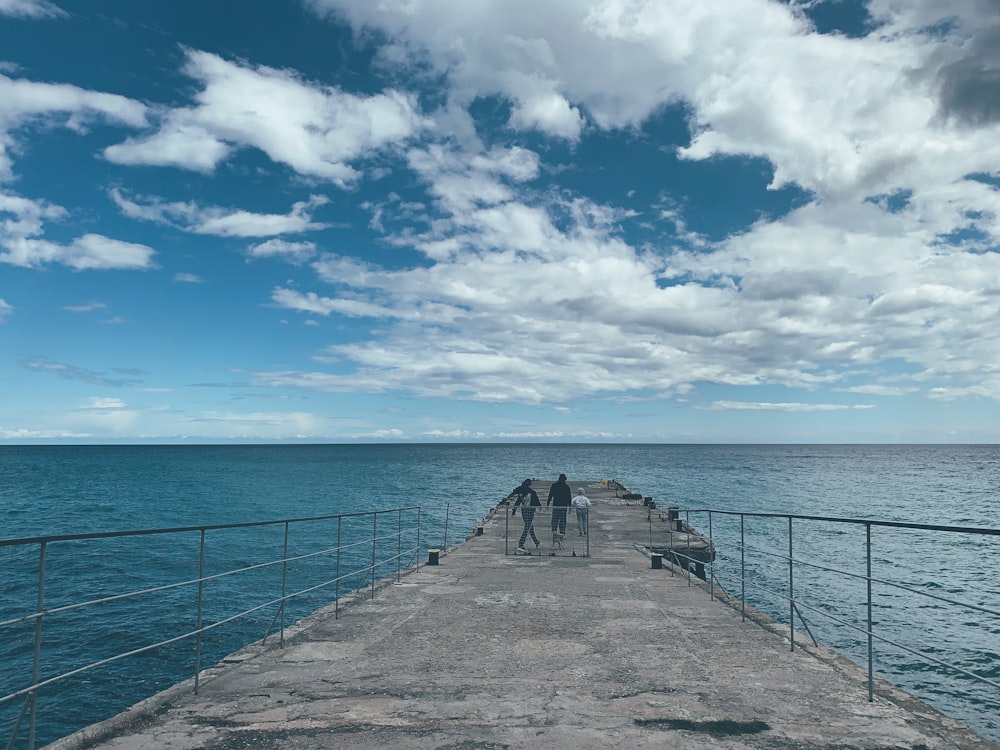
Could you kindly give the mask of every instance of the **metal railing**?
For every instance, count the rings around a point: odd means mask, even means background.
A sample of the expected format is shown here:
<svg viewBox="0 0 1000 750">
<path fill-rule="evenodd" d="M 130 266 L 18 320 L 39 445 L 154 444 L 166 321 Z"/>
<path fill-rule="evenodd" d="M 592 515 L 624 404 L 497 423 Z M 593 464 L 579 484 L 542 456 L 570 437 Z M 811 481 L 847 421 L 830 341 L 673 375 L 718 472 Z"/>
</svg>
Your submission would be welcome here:
<svg viewBox="0 0 1000 750">
<path fill-rule="evenodd" d="M 815 634 L 827 622 L 835 650 L 848 656 L 867 669 L 868 700 L 874 700 L 876 672 L 896 683 L 906 670 L 876 669 L 877 655 L 894 665 L 918 659 L 932 669 L 984 687 L 985 701 L 1000 708 L 1000 656 L 996 647 L 977 650 L 979 668 L 964 667 L 946 646 L 948 641 L 959 649 L 970 650 L 969 638 L 957 632 L 1000 634 L 1000 609 L 996 605 L 996 575 L 1000 566 L 1000 529 L 819 516 L 702 509 L 684 509 L 689 527 L 694 516 L 715 551 L 705 564 L 707 588 L 713 599 L 718 592 L 739 605 L 744 620 L 752 610 L 787 626 L 790 649 L 795 650 L 797 623 L 817 646 Z M 947 583 L 958 572 L 955 551 L 960 547 L 968 556 L 980 554 L 982 590 Z M 678 550 L 681 566 L 690 572 L 695 562 Z M 970 565 L 964 571 L 967 577 L 974 571 Z"/>
<path fill-rule="evenodd" d="M 108 683 L 114 691 L 122 662 L 167 651 L 163 658 L 175 662 L 183 657 L 178 644 L 187 643 L 193 689 L 197 693 L 205 657 L 216 660 L 257 638 L 252 636 L 234 644 L 233 636 L 211 643 L 212 655 L 205 654 L 206 642 L 220 629 L 239 621 L 248 634 L 256 627 L 261 645 L 274 633 L 284 646 L 287 620 L 298 606 L 303 615 L 333 600 L 338 618 L 342 594 L 351 592 L 374 597 L 378 584 L 398 581 L 403 572 L 421 565 L 421 509 L 416 506 L 389 510 L 255 522 L 0 540 L 7 580 L 0 617 L 0 657 L 6 662 L 0 680 L 0 712 L 11 724 L 5 750 L 21 747 L 34 750 L 39 739 L 39 707 L 50 697 L 64 708 L 87 703 L 72 682 L 93 693 L 97 684 Z M 116 635 L 113 652 L 98 655 L 83 652 L 81 627 L 99 622 L 103 631 Z M 148 622 L 145 642 L 136 621 Z M 170 685 L 182 681 L 175 675 L 163 677 Z M 444 524 L 444 549 L 447 545 L 448 511 Z M 101 670 L 115 670 L 109 677 L 100 677 Z M 91 717 L 70 731 L 99 719 Z"/>
</svg>

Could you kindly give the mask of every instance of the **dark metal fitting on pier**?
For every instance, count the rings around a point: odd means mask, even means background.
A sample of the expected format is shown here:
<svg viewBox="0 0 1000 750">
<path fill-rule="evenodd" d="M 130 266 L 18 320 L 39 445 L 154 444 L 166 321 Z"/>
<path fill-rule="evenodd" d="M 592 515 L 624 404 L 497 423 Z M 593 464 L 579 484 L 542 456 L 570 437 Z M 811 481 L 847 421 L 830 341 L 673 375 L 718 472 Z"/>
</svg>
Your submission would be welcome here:
<svg viewBox="0 0 1000 750">
<path fill-rule="evenodd" d="M 428 556 L 427 565 L 431 566 L 435 566 L 439 564 L 439 557 L 440 549 L 428 549 Z"/>
<path fill-rule="evenodd" d="M 663 558 L 662 554 L 658 553 L 651 553 L 651 569 L 662 569 L 663 565 Z"/>
</svg>

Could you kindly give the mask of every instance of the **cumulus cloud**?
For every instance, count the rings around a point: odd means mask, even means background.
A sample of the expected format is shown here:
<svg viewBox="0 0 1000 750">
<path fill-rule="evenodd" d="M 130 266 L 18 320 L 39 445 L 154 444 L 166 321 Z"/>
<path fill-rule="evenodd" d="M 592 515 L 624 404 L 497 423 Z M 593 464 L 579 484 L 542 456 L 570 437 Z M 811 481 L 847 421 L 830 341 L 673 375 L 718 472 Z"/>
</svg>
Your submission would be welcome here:
<svg viewBox="0 0 1000 750">
<path fill-rule="evenodd" d="M 17 18 L 53 18 L 67 15 L 58 6 L 46 0 L 0 0 L 0 15 L 5 15 Z"/>
<path fill-rule="evenodd" d="M 4 322 L 13 312 L 15 308 L 7 302 L 2 298 L 0 298 L 0 322 Z"/>
<path fill-rule="evenodd" d="M 94 118 L 100 118 L 132 127 L 143 127 L 146 123 L 147 109 L 145 105 L 120 95 L 92 91 L 68 84 L 55 84 L 16 79 L 0 74 L 0 181 L 9 180 L 13 175 L 10 149 L 17 146 L 16 131 L 36 121 L 45 126 L 59 125 L 82 132 Z"/>
<path fill-rule="evenodd" d="M 316 194 L 305 201 L 296 202 L 288 214 L 259 214 L 243 210 L 201 206 L 194 202 L 167 202 L 158 197 L 141 197 L 132 199 L 119 189 L 111 189 L 110 195 L 123 214 L 134 219 L 153 222 L 171 226 L 190 233 L 230 237 L 262 237 L 318 230 L 326 227 L 326 224 L 312 221 L 313 210 L 328 203 L 328 198 Z"/>
<path fill-rule="evenodd" d="M 210 172 L 235 149 L 257 148 L 273 161 L 288 166 L 297 172 L 347 186 L 360 176 L 352 162 L 362 160 L 379 150 L 403 143 L 429 125 L 410 95 L 392 90 L 369 96 L 351 94 L 339 89 L 306 81 L 292 71 L 232 62 L 207 52 L 189 50 L 184 71 L 202 87 L 193 106 L 167 110 L 155 133 L 131 138 L 104 150 L 105 157 L 118 164 L 168 166 Z"/>
<path fill-rule="evenodd" d="M 78 271 L 119 269 L 142 270 L 152 268 L 153 249 L 141 244 L 125 242 L 97 234 L 86 234 L 67 244 L 35 239 L 6 240 L 0 254 L 0 262 L 22 267 L 33 268 L 51 264 L 61 264 Z"/>
<path fill-rule="evenodd" d="M 493 0 L 474 4 L 427 0 L 418 7 L 400 3 L 365 3 L 352 0 L 310 0 L 315 11 L 349 19 L 357 29 L 375 28 L 391 37 L 391 62 L 429 63 L 449 79 L 449 95 L 464 107 L 479 97 L 500 96 L 512 102 L 511 126 L 575 139 L 585 119 L 602 129 L 637 128 L 663 107 L 680 104 L 690 113 L 691 141 L 678 150 L 683 157 L 699 161 L 732 154 L 764 158 L 774 166 L 773 188 L 791 184 L 830 198 L 888 192 L 908 182 L 959 179 L 976 168 L 985 147 L 994 160 L 998 141 L 985 133 L 956 138 L 942 130 L 936 96 L 944 111 L 978 123 L 994 122 L 997 84 L 996 5 L 985 0 L 967 0 L 961 4 L 872 2 L 875 29 L 866 37 L 821 36 L 795 5 L 758 0 L 727 0 L 721 3 L 653 2 L 583 3 L 572 0 Z"/>
<path fill-rule="evenodd" d="M 973 127 L 991 125 L 1000 122 L 1000 6 L 995 6 L 995 12 L 991 22 L 972 31 L 956 52 L 951 55 L 940 67 L 937 73 L 940 110 L 944 116 Z"/>
<path fill-rule="evenodd" d="M 399 3 L 366 3 L 349 0 L 310 0 L 310 5 L 320 14 L 330 13 L 347 19 L 359 29 L 374 28 L 389 35 L 391 44 L 382 54 L 389 64 L 404 60 L 429 64 L 449 78 L 448 98 L 456 107 L 465 108 L 478 97 L 501 96 L 512 102 L 511 127 L 533 129 L 572 141 L 578 140 L 586 122 L 584 109 L 591 120 L 603 127 L 621 127 L 642 119 L 672 96 L 667 78 L 658 75 L 652 86 L 645 86 L 646 78 L 663 72 L 644 50 L 642 40 L 628 39 L 619 44 L 606 30 L 614 19 L 604 19 L 596 6 L 571 0 L 550 0 L 540 3 L 523 0 L 490 0 L 473 4 L 434 0 L 420 3 L 419 9 Z M 628 87 L 615 86 L 631 76 Z M 668 26 L 664 16 L 656 28 Z M 680 9 L 674 7 L 672 16 L 681 16 Z M 733 19 L 734 30 L 740 19 Z"/>
<path fill-rule="evenodd" d="M 313 263 L 325 290 L 274 289 L 274 303 L 305 312 L 379 321 L 377 340 L 332 346 L 319 360 L 356 363 L 355 387 L 407 390 L 432 397 L 544 403 L 619 391 L 686 392 L 701 381 L 743 386 L 777 384 L 809 390 L 882 376 L 877 394 L 894 394 L 940 378 L 976 381 L 979 392 L 1000 396 L 1000 340 L 993 324 L 1000 312 L 1000 194 L 992 179 L 977 179 L 974 173 L 1000 174 L 1000 146 L 988 107 L 993 60 L 991 4 L 873 3 L 873 30 L 866 37 L 820 36 L 793 5 L 747 0 L 708 4 L 638 2 L 591 4 L 563 1 L 465 4 L 431 0 L 415 5 L 313 0 L 312 7 L 388 33 L 387 66 L 428 61 L 448 77 L 453 103 L 500 95 L 512 102 L 510 128 L 531 128 L 572 140 L 584 132 L 553 119 L 524 117 L 532 103 L 556 95 L 591 128 L 639 128 L 657 109 L 679 102 L 688 110 L 692 138 L 677 154 L 691 162 L 735 155 L 757 156 L 773 165 L 772 189 L 791 184 L 804 188 L 805 205 L 714 242 L 696 236 L 644 247 L 625 242 L 622 231 L 634 214 L 581 197 L 530 192 L 541 160 L 535 151 L 495 148 L 488 153 L 439 145 L 410 148 L 407 161 L 435 201 L 427 232 L 388 233 L 391 242 L 419 250 L 427 261 L 409 268 L 384 268 L 329 254 Z M 340 390 L 352 377 L 282 372 L 282 382 Z M 850 407 L 806 403 L 728 402 L 726 408 L 809 410 Z M 961 77 L 984 85 L 966 96 L 956 82 Z M 941 119 L 942 108 L 968 126 L 958 131 Z M 382 204 L 375 227 L 385 228 L 391 204 Z M 671 224 L 683 228 L 682 209 L 672 208 Z M 500 163 L 517 163 L 519 170 L 494 169 Z M 943 25 L 947 12 L 961 17 Z"/>
<path fill-rule="evenodd" d="M 247 248 L 247 255 L 251 258 L 281 258 L 296 264 L 302 263 L 316 255 L 316 245 L 312 242 L 291 242 L 279 239 L 272 239 L 264 242 L 252 245 Z"/>
<path fill-rule="evenodd" d="M 25 267 L 38 267 L 50 264 L 61 264 L 77 270 L 114 269 L 145 269 L 151 267 L 154 250 L 144 245 L 126 242 L 89 232 L 67 243 L 50 242 L 43 238 L 46 222 L 66 220 L 70 214 L 65 209 L 42 199 L 34 200 L 6 190 L 0 190 L 0 262 Z M 146 106 L 120 95 L 91 91 L 70 85 L 17 80 L 0 74 L 0 182 L 14 178 L 10 152 L 19 148 L 18 133 L 33 123 L 43 128 L 58 125 L 83 132 L 92 120 L 99 118 L 132 127 L 143 126 L 146 121 Z M 55 7 L 40 3 L 30 6 L 41 12 Z M 15 4 L 7 8 L 27 8 L 29 4 Z"/>
<path fill-rule="evenodd" d="M 43 232 L 43 219 L 62 219 L 68 214 L 63 208 L 41 201 L 32 201 L 12 194 L 0 192 L 0 217 L 5 217 L 0 224 L 0 263 L 30 268 L 53 264 L 65 265 L 75 270 L 146 269 L 153 267 L 154 250 L 142 244 L 125 242 L 97 234 L 85 234 L 64 245 L 36 237 Z"/>
<path fill-rule="evenodd" d="M 191 233 L 262 240 L 245 246 L 248 259 L 279 258 L 297 265 L 294 281 L 270 285 L 272 304 L 305 315 L 350 320 L 353 334 L 315 353 L 316 367 L 251 372 L 253 385 L 334 392 L 404 392 L 424 397 L 559 406 L 583 397 L 694 398 L 701 383 L 746 387 L 779 385 L 812 394 L 824 388 L 881 398 L 920 392 L 937 399 L 1000 397 L 1000 227 L 997 5 L 989 0 L 942 4 L 933 0 L 870 0 L 871 31 L 855 36 L 817 34 L 799 4 L 760 0 L 580 2 L 576 0 L 422 0 L 418 3 L 308 0 L 316 13 L 338 17 L 384 41 L 378 61 L 393 80 L 441 81 L 433 126 L 422 114 L 414 95 L 397 88 L 363 96 L 307 80 L 294 72 L 189 50 L 184 71 L 198 88 L 189 106 L 151 111 L 128 100 L 0 77 L 0 159 L 11 153 L 17 132 L 37 119 L 76 128 L 100 116 L 143 131 L 103 152 L 119 165 L 162 165 L 209 173 L 240 150 L 255 148 L 305 182 L 357 186 L 370 155 L 392 151 L 407 174 L 407 195 L 363 196 L 386 254 L 286 239 L 325 228 L 322 195 L 267 214 L 113 190 L 110 195 L 124 215 Z M 573 155 L 610 134 L 671 151 L 685 169 L 735 163 L 758 165 L 772 191 L 789 187 L 798 201 L 739 224 L 727 216 L 699 235 L 683 198 L 665 191 L 638 207 L 637 191 L 584 195 L 587 179 L 555 180 L 557 170 L 580 168 Z M 42 240 L 44 223 L 67 217 L 61 207 L 0 192 L 0 261 L 28 266 L 112 257 Z M 716 400 L 713 410 L 812 412 L 870 409 L 874 405 L 798 396 L 788 399 Z M 199 418 L 237 434 L 280 429 L 314 434 L 325 425 L 283 415 L 212 413 Z M 682 112 L 688 135 L 659 142 L 655 122 Z M 121 245 L 119 267 L 149 267 L 151 255 Z M 525 429 L 500 434 L 511 439 L 560 438 L 569 432 Z M 484 103 L 507 122 L 483 124 L 473 112 Z M 43 363 L 37 369 L 86 380 L 87 373 Z M 110 240 L 87 234 L 94 247 Z"/>
</svg>

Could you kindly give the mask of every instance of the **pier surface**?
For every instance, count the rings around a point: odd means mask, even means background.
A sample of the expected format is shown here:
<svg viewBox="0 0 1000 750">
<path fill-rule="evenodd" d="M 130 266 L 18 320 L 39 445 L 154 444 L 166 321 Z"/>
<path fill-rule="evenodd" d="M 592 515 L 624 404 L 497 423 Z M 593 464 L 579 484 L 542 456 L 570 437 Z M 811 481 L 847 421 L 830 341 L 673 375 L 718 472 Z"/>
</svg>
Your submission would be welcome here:
<svg viewBox="0 0 1000 750">
<path fill-rule="evenodd" d="M 547 519 L 538 519 L 542 555 L 513 556 L 522 522 L 501 511 L 484 520 L 482 534 L 440 554 L 439 564 L 424 566 L 381 588 L 372 599 L 358 596 L 335 614 L 332 606 L 307 618 L 286 639 L 284 647 L 249 647 L 206 673 L 197 696 L 184 684 L 139 705 L 130 712 L 49 745 L 52 750 L 255 749 L 391 748 L 421 750 L 500 750 L 504 748 L 548 748 L 552 750 L 754 748 L 765 750 L 924 749 L 996 750 L 1000 747 L 895 688 L 879 681 L 874 702 L 868 702 L 866 675 L 859 667 L 827 650 L 804 643 L 791 650 L 783 628 L 742 619 L 740 611 L 709 595 L 707 585 L 667 565 L 655 570 L 641 548 L 649 542 L 648 510 L 640 503 L 627 506 L 609 489 L 587 482 L 592 501 L 589 557 L 584 552 L 571 511 L 565 548 L 549 557 Z"/>
</svg>

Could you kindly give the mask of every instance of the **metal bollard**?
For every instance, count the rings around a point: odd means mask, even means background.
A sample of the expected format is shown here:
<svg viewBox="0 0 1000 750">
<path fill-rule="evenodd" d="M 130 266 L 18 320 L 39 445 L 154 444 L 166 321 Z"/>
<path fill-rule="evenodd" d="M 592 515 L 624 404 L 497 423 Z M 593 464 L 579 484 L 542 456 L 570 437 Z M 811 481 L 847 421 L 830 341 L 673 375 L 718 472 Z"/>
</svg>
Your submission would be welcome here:
<svg viewBox="0 0 1000 750">
<path fill-rule="evenodd" d="M 440 549 L 428 549 L 428 556 L 427 565 L 431 566 L 435 566 L 439 564 L 439 557 Z"/>
<path fill-rule="evenodd" d="M 662 554 L 658 553 L 651 553 L 651 569 L 662 569 L 663 566 L 662 561 Z"/>
<path fill-rule="evenodd" d="M 477 526 L 475 529 L 475 536 L 479 536 L 483 535 L 484 531 L 484 527 L 482 526 Z"/>
</svg>

